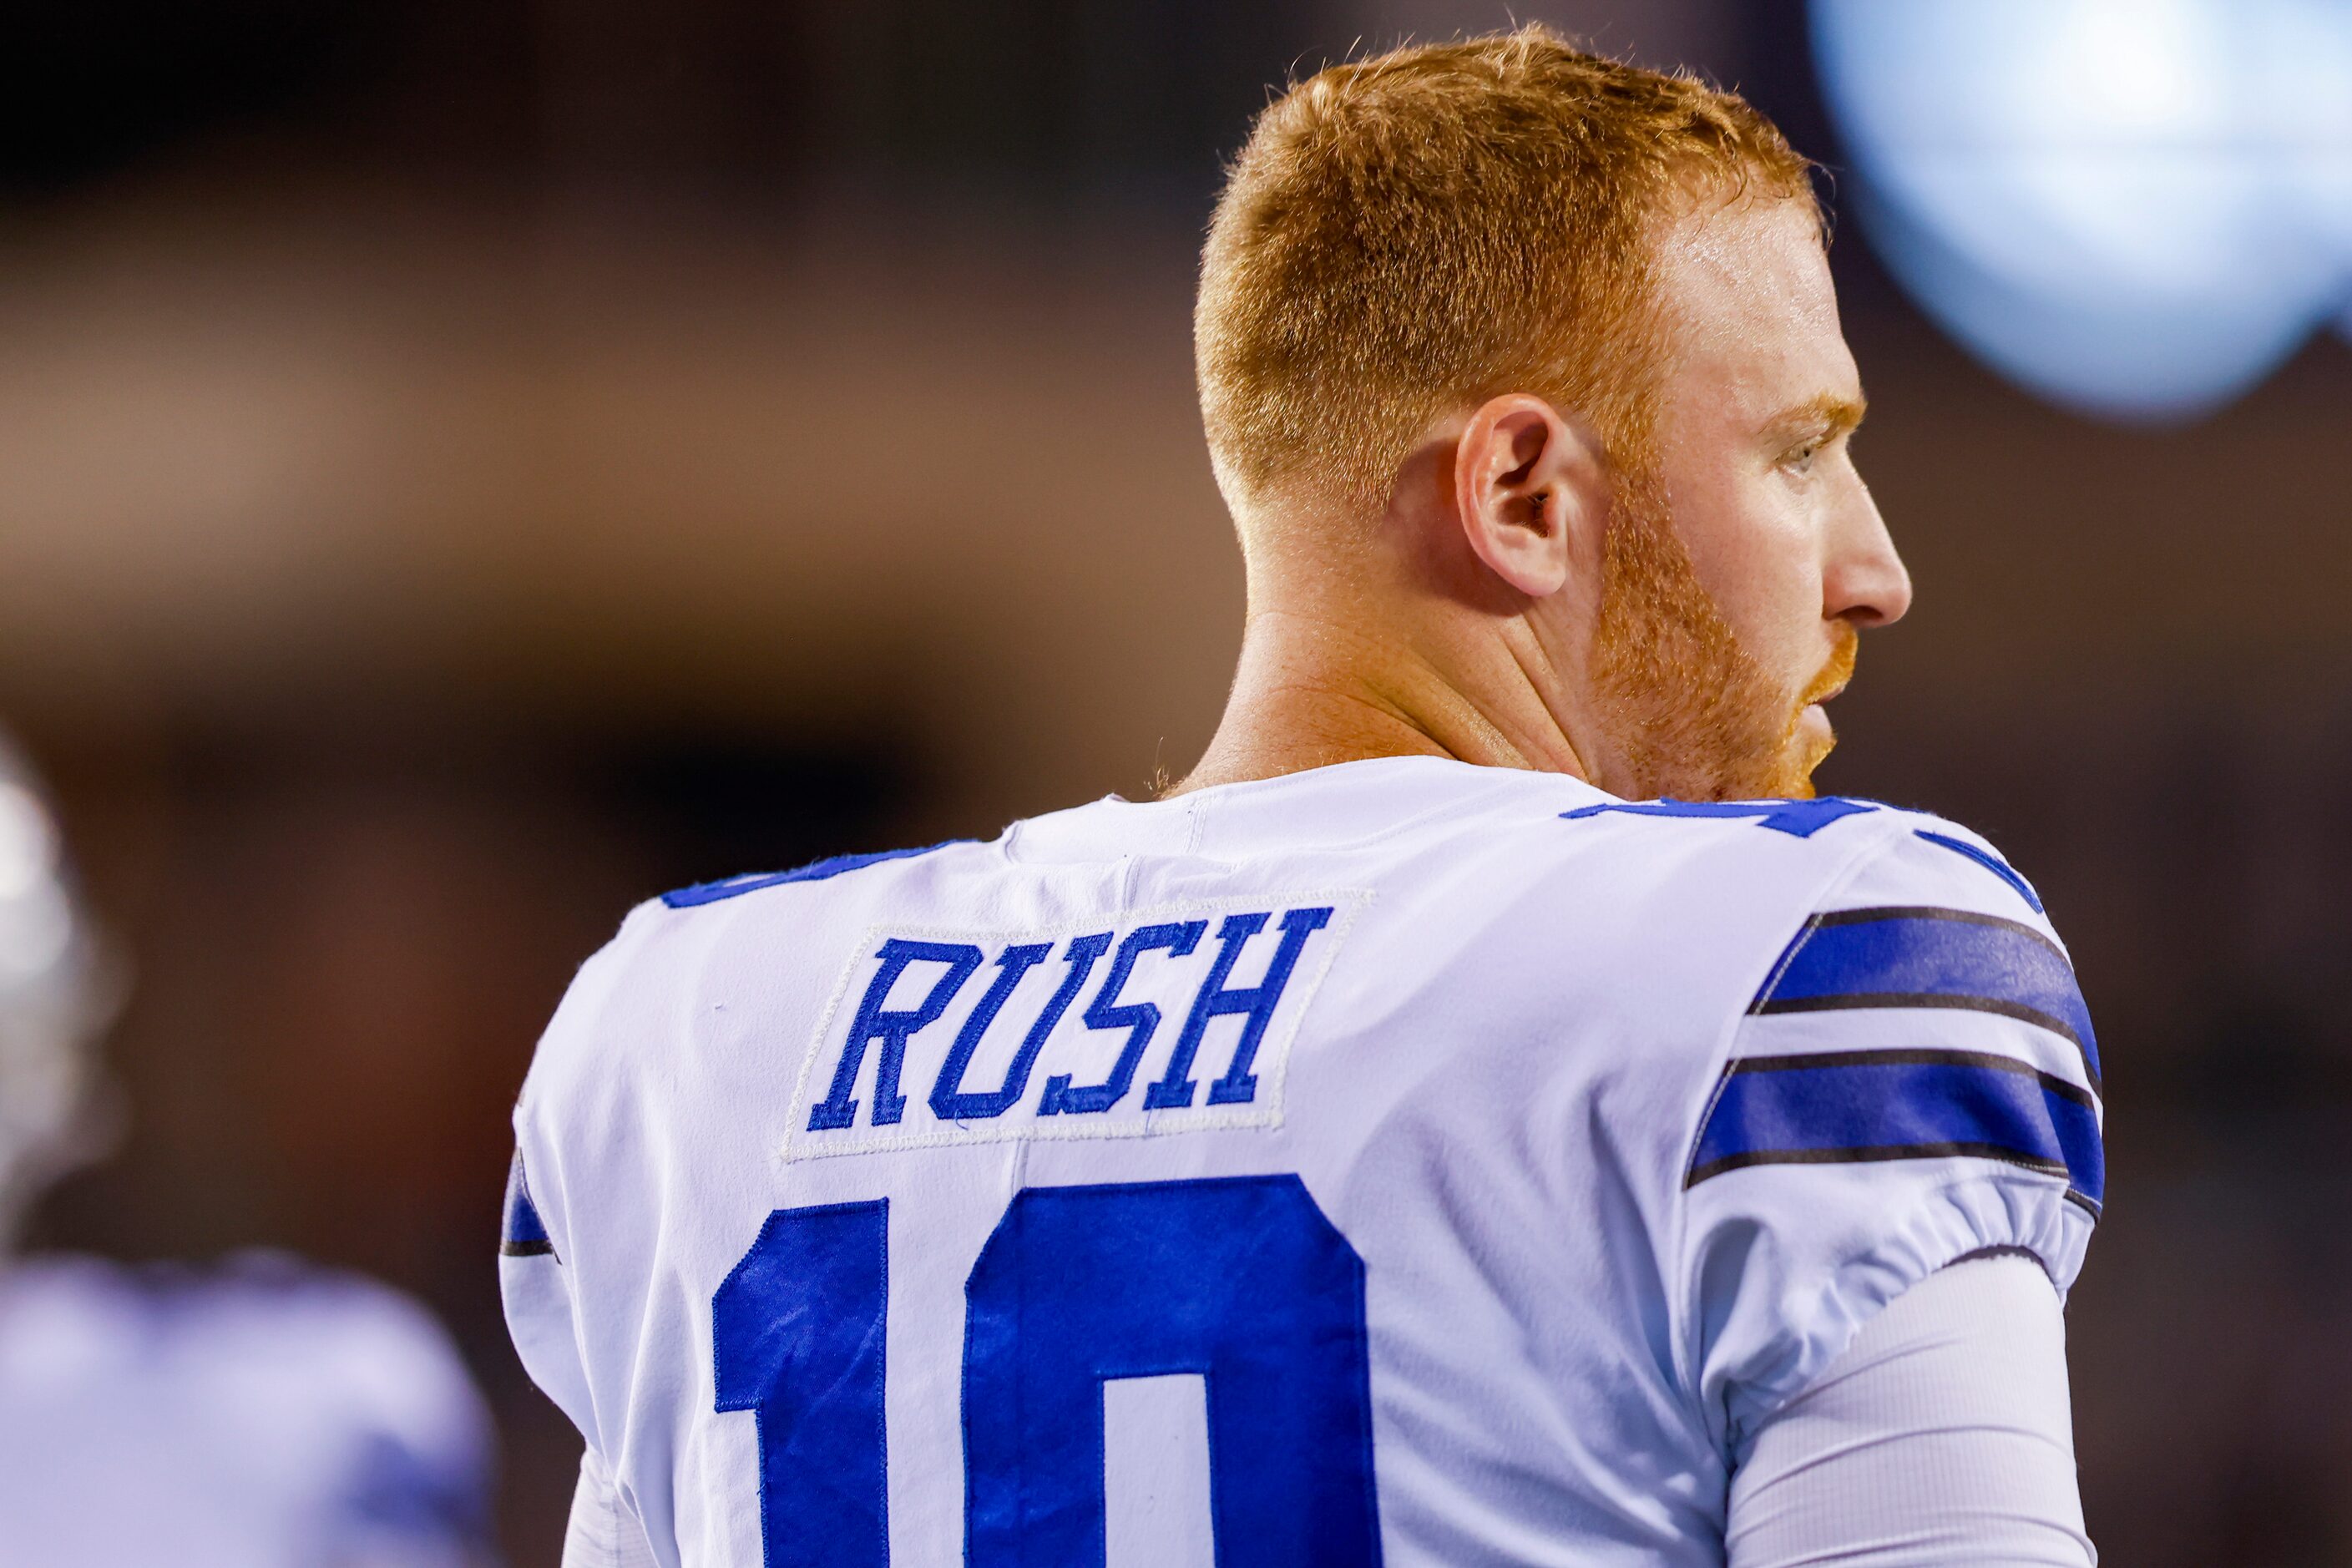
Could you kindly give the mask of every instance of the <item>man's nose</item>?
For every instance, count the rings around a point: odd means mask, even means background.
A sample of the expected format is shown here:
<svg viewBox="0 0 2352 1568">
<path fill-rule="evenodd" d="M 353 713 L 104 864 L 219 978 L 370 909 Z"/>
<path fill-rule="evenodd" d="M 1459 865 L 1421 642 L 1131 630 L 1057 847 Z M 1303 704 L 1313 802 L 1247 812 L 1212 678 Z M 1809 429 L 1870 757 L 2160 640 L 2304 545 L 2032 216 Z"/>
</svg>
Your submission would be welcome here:
<svg viewBox="0 0 2352 1568">
<path fill-rule="evenodd" d="M 1832 531 L 1824 577 L 1824 616 L 1862 626 L 1885 626 L 1902 618 L 1911 605 L 1913 591 L 1910 576 L 1868 489 L 1856 476 L 1852 501 L 1841 510 Z"/>
</svg>

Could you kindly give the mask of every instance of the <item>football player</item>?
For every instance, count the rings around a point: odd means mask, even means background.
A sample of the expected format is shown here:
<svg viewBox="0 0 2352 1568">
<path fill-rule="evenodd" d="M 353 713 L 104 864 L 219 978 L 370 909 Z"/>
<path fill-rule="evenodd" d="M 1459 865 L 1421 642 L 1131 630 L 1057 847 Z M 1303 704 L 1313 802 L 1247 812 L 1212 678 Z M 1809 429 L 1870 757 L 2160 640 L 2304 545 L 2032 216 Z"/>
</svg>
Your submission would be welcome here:
<svg viewBox="0 0 2352 1568">
<path fill-rule="evenodd" d="M 87 1152 L 91 1047 L 109 1010 L 103 964 L 70 889 L 52 818 L 22 761 L 0 740 L 0 1563 L 144 1568 L 487 1568 L 490 1448 L 487 1413 L 444 1332 L 419 1307 L 379 1285 L 271 1254 L 244 1254 L 212 1268 L 126 1268 L 90 1258 L 10 1256 L 15 1222 L 43 1185 Z"/>
<path fill-rule="evenodd" d="M 556 1013 L 520 1101 L 501 1273 L 518 1349 L 585 1437 L 570 1563 L 1332 1566 L 2084 1564 L 2060 1314 L 2103 1200 L 2099 1057 L 2072 967 L 2032 886 L 1980 837 L 1931 816 L 1811 794 L 1860 633 L 1902 616 L 1911 584 L 1849 452 L 1864 396 L 1839 325 L 1807 163 L 1737 96 L 1583 54 L 1538 27 L 1332 67 L 1271 104 L 1232 171 L 1205 248 L 1195 323 L 1209 449 L 1248 565 L 1248 626 L 1227 713 L 1199 768 L 1156 801 L 1106 800 L 1018 822 L 995 839 L 857 857 L 683 889 L 635 910 Z"/>
</svg>

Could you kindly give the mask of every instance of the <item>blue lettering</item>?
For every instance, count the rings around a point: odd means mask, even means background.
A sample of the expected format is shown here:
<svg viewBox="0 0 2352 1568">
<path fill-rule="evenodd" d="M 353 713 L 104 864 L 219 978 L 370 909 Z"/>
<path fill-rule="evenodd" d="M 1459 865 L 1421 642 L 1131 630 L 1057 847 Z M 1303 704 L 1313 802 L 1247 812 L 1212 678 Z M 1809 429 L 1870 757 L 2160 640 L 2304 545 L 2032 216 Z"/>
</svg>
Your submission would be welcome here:
<svg viewBox="0 0 2352 1568">
<path fill-rule="evenodd" d="M 1129 1037 L 1107 1079 L 1098 1085 L 1073 1089 L 1071 1075 L 1058 1074 L 1049 1078 L 1042 1100 L 1039 1115 L 1102 1112 L 1116 1105 L 1131 1086 L 1136 1068 L 1162 1016 L 1158 1007 L 1151 1003 L 1118 1004 L 1117 999 L 1139 956 L 1159 949 L 1179 957 L 1191 954 L 1207 928 L 1205 920 L 1142 927 L 1122 941 L 1107 980 L 1084 1016 L 1085 1026 L 1093 1030 L 1128 1029 Z"/>
<path fill-rule="evenodd" d="M 1268 911 L 1228 915 L 1216 933 L 1222 948 L 1193 1003 L 1164 1076 L 1146 1091 L 1146 1109 L 1182 1108 L 1192 1105 L 1197 1084 L 1189 1077 L 1199 1047 L 1210 1024 L 1220 1016 L 1239 1015 L 1244 1018 L 1240 1037 L 1227 1074 L 1211 1085 L 1210 1104 L 1246 1102 L 1254 1099 L 1256 1080 L 1248 1071 L 1307 940 L 1331 920 L 1335 910 L 1328 906 L 1289 910 L 1281 920 L 1281 942 L 1260 984 L 1250 987 L 1228 987 L 1225 984 L 1244 945 L 1266 926 Z"/>
<path fill-rule="evenodd" d="M 1038 1054 L 1076 998 L 1084 983 L 1113 940 L 1113 932 L 1101 932 L 1072 938 L 1064 954 L 1069 971 L 1027 1034 L 1000 1088 L 992 1092 L 963 1092 L 961 1079 L 981 1040 L 1024 973 L 1048 952 L 1051 943 L 1010 947 L 998 962 L 1005 970 L 961 1029 L 928 1100 L 934 1115 L 941 1121 L 988 1119 L 1001 1115 L 1021 1098 Z"/>
<path fill-rule="evenodd" d="M 877 952 L 882 964 L 866 991 L 845 1041 L 827 1099 L 812 1108 L 808 1127 L 811 1131 L 851 1127 L 858 1104 L 851 1095 L 869 1044 L 878 1040 L 883 1046 L 877 1073 L 870 1125 L 891 1125 L 901 1121 L 906 1101 L 898 1089 L 907 1041 L 910 1036 L 937 1020 L 983 958 L 980 948 L 970 944 L 925 942 L 889 939 Z M 950 966 L 919 1005 L 911 1009 L 888 1009 L 885 1005 L 893 986 L 908 964 L 919 962 L 939 963 Z"/>
</svg>

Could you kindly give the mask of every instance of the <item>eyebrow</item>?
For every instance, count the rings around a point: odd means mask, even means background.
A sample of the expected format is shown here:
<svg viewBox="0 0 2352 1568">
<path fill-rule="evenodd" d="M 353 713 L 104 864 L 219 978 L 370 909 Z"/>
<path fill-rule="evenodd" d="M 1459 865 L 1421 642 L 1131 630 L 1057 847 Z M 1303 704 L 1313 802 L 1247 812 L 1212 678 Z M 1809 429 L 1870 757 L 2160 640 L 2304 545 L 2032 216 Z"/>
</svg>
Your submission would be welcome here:
<svg viewBox="0 0 2352 1568">
<path fill-rule="evenodd" d="M 1786 410 L 1773 418 L 1766 427 L 1770 436 L 1795 435 L 1818 432 L 1831 438 L 1858 427 L 1866 415 L 1866 403 L 1860 399 L 1850 399 L 1832 394 L 1823 394 Z"/>
</svg>

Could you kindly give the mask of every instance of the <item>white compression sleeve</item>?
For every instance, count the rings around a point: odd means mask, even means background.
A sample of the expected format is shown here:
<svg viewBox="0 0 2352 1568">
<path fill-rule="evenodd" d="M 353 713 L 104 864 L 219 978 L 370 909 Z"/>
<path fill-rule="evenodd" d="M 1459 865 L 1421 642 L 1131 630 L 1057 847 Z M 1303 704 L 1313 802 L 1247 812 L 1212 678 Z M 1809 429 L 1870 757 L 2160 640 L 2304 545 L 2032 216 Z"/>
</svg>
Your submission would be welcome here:
<svg viewBox="0 0 2352 1568">
<path fill-rule="evenodd" d="M 2048 1278 L 2032 1258 L 2003 1253 L 1962 1261 L 1915 1286 L 1871 1321 L 1816 1382 L 1764 1425 L 1732 1480 L 1727 1536 L 1729 1568 L 2090 1568 L 2097 1556 L 2084 1532 L 2074 1460 L 2062 1309 Z"/>
<path fill-rule="evenodd" d="M 593 1450 L 583 1450 L 580 1477 L 571 1510 L 562 1561 L 562 1568 L 656 1568 L 656 1562 L 638 1519 L 625 1505 L 605 1468 Z"/>
</svg>

